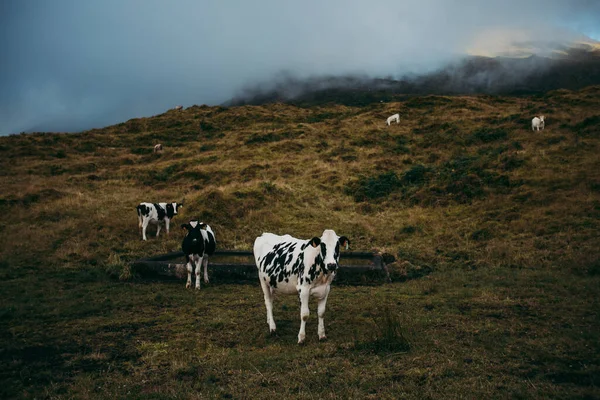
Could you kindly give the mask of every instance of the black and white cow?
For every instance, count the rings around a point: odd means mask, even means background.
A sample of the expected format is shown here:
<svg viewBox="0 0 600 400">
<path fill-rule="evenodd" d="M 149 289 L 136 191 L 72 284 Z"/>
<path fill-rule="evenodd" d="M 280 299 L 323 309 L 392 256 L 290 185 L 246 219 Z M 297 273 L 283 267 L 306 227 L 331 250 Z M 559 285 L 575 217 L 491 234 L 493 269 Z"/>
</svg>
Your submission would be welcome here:
<svg viewBox="0 0 600 400">
<path fill-rule="evenodd" d="M 156 235 L 158 238 L 161 227 L 161 222 L 164 221 L 167 234 L 169 234 L 169 227 L 170 221 L 178 212 L 179 207 L 180 209 L 184 205 L 177 203 L 148 203 L 144 202 L 137 205 L 138 222 L 139 222 L 138 226 L 142 233 L 142 239 L 147 241 L 146 230 L 150 222 L 157 224 L 157 230 Z"/>
<path fill-rule="evenodd" d="M 207 270 L 209 256 L 213 255 L 216 249 L 216 242 L 214 233 L 209 225 L 192 219 L 189 223 L 181 225 L 182 229 L 186 229 L 187 233 L 182 243 L 182 250 L 185 255 L 188 273 L 186 288 L 190 288 L 192 283 L 191 276 L 193 271 L 196 278 L 195 287 L 200 290 L 200 275 L 202 266 L 204 266 L 204 279 L 205 283 L 209 282 Z"/>
<path fill-rule="evenodd" d="M 320 340 L 326 339 L 324 324 L 324 314 L 331 283 L 338 267 L 340 252 L 340 246 L 347 246 L 350 242 L 346 236 L 339 236 L 332 230 L 325 230 L 320 238 L 316 236 L 309 240 L 297 239 L 289 235 L 280 236 L 270 233 L 264 233 L 254 241 L 254 255 L 263 292 L 267 313 L 267 320 L 271 333 L 275 332 L 276 326 L 273 317 L 273 298 L 275 293 L 293 294 L 298 293 L 301 305 L 300 313 L 301 321 L 300 330 L 298 336 L 298 343 L 303 343 L 305 339 L 305 325 L 309 315 L 309 300 L 310 294 L 318 298 L 318 334 Z"/>
</svg>

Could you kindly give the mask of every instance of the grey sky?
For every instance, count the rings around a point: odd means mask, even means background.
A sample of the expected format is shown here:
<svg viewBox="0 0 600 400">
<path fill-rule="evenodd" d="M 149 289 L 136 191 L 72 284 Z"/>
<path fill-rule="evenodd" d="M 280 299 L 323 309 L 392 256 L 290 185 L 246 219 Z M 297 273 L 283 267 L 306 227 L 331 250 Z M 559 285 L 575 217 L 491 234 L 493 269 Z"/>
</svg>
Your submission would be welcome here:
<svg viewBox="0 0 600 400">
<path fill-rule="evenodd" d="M 467 0 L 371 1 L 263 0 L 168 1 L 150 0 L 0 0 L 0 134 L 34 130 L 46 131 L 75 131 L 108 125 L 136 117 L 153 115 L 179 104 L 218 104 L 229 99 L 246 86 L 266 81 L 283 70 L 300 77 L 322 74 L 360 73 L 375 76 L 400 76 L 407 72 L 422 72 L 437 68 L 486 40 L 497 41 L 498 35 L 486 35 L 491 29 L 502 35 L 517 32 L 532 40 L 566 39 L 581 33 L 600 40 L 600 1 L 582 0 Z"/>
</svg>

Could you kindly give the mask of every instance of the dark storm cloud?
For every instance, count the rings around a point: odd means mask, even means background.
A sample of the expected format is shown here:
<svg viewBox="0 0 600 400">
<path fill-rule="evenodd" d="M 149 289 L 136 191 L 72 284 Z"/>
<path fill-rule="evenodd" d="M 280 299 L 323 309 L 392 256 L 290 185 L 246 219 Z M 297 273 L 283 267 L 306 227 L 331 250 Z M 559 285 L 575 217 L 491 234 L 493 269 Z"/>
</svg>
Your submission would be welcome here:
<svg viewBox="0 0 600 400">
<path fill-rule="evenodd" d="M 436 0 L 405 1 L 375 0 L 367 2 L 329 1 L 252 1 L 66 0 L 0 1 L 0 134 L 32 130 L 75 131 L 119 122 L 135 117 L 159 113 L 178 104 L 218 104 L 232 97 L 243 87 L 254 82 L 265 82 L 282 70 L 299 77 L 353 73 L 374 76 L 393 76 L 433 70 L 463 54 L 476 44 L 481 47 L 487 31 L 505 32 L 522 31 L 520 39 L 539 40 L 573 38 L 577 32 L 593 36 L 600 25 L 600 2 L 557 0 L 454 1 Z M 499 36 L 490 35 L 488 40 L 492 46 Z"/>
</svg>

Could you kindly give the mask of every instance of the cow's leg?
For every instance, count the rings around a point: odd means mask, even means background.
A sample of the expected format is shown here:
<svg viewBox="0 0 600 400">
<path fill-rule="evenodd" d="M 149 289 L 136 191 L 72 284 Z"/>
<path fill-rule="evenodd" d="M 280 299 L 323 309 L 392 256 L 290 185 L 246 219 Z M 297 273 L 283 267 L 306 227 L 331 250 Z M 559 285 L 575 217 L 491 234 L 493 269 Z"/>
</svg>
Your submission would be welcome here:
<svg viewBox="0 0 600 400">
<path fill-rule="evenodd" d="M 206 255 L 205 254 L 203 258 L 204 272 L 204 281 L 205 283 L 209 283 L 208 273 L 207 272 L 208 260 L 208 256 Z"/>
<path fill-rule="evenodd" d="M 306 322 L 309 316 L 309 305 L 310 287 L 302 287 L 298 289 L 300 301 L 300 313 L 301 319 L 300 330 L 298 336 L 298 344 L 304 343 L 305 337 L 305 328 Z"/>
<path fill-rule="evenodd" d="M 263 279 L 258 278 L 260 279 L 261 287 L 263 291 L 265 304 L 267 313 L 267 322 L 269 326 L 270 332 L 273 333 L 276 331 L 276 325 L 274 321 L 273 314 L 273 295 L 270 287 L 267 282 Z"/>
<path fill-rule="evenodd" d="M 318 330 L 319 340 L 323 340 L 327 339 L 326 337 L 324 323 L 324 317 L 326 306 L 328 296 L 331 286 L 327 285 L 325 292 L 322 298 L 319 298 L 318 303 Z"/>
<path fill-rule="evenodd" d="M 146 230 L 148 226 L 150 220 L 148 219 L 150 218 L 144 218 L 142 226 L 142 238 L 145 242 L 147 239 L 146 234 Z"/>
<path fill-rule="evenodd" d="M 195 278 L 196 276 L 195 288 L 198 290 L 202 289 L 201 288 L 200 278 L 202 266 L 202 261 L 203 263 L 202 257 L 198 255 L 194 255 L 196 263 Z"/>
<path fill-rule="evenodd" d="M 193 269 L 194 265 L 193 264 L 193 255 L 188 255 L 186 256 L 187 260 L 187 266 L 188 276 L 186 286 L 186 288 L 190 288 L 191 286 L 191 276 Z"/>
</svg>

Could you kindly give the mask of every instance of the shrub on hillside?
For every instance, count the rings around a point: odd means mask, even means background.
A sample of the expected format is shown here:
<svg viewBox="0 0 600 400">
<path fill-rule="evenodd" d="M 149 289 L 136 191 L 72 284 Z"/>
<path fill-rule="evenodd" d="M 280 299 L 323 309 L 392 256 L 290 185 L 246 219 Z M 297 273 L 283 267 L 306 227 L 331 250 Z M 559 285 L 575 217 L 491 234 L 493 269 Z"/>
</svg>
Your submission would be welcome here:
<svg viewBox="0 0 600 400">
<path fill-rule="evenodd" d="M 346 186 L 346 193 L 353 196 L 356 201 L 362 201 L 384 197 L 400 189 L 412 186 L 422 186 L 428 179 L 430 169 L 422 165 L 415 165 L 398 177 L 394 171 L 390 171 L 374 176 L 363 176 Z"/>
<path fill-rule="evenodd" d="M 467 144 L 484 143 L 488 143 L 501 140 L 506 140 L 508 137 L 508 133 L 504 129 L 498 128 L 492 128 L 485 127 L 475 130 L 467 139 Z"/>
<path fill-rule="evenodd" d="M 286 136 L 274 133 L 269 133 L 265 134 L 253 134 L 246 140 L 246 144 L 252 144 L 267 143 L 280 141 L 284 139 L 285 137 Z"/>
<path fill-rule="evenodd" d="M 375 199 L 389 195 L 396 190 L 401 187 L 401 181 L 394 171 L 390 171 L 374 176 L 362 176 L 356 181 L 346 186 L 346 194 L 352 195 L 357 202 L 371 199 Z"/>
<path fill-rule="evenodd" d="M 600 115 L 596 115 L 589 117 L 578 123 L 573 126 L 573 130 L 580 136 L 585 137 L 598 137 L 600 130 Z"/>
</svg>

